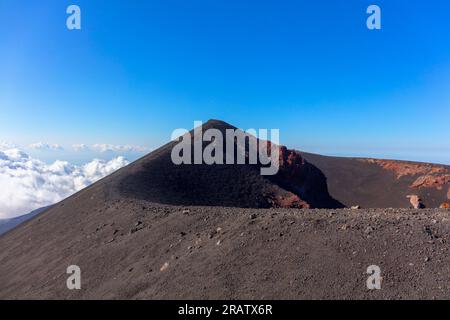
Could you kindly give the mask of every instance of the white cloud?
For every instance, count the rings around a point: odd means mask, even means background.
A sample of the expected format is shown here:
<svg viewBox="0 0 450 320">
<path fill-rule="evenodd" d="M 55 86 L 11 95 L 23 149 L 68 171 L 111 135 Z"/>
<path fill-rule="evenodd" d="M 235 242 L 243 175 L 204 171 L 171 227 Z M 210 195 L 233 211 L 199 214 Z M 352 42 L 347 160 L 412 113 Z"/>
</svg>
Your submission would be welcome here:
<svg viewBox="0 0 450 320">
<path fill-rule="evenodd" d="M 94 182 L 128 164 L 128 161 L 121 157 L 115 158 L 109 161 L 105 161 L 96 159 L 82 166 L 75 166 L 66 161 L 56 161 L 49 165 L 39 160 L 33 158 L 24 152 L 16 148 L 0 150 L 0 219 L 8 218 L 27 213 L 35 209 L 55 203 L 86 187 Z"/>
<path fill-rule="evenodd" d="M 63 149 L 60 145 L 56 144 L 52 144 L 41 142 L 37 142 L 32 144 L 31 145 L 30 143 L 29 148 L 37 150 L 61 150 Z"/>
<path fill-rule="evenodd" d="M 148 148 L 139 146 L 131 145 L 122 145 L 102 144 L 95 144 L 91 147 L 95 150 L 101 152 L 138 152 L 142 153 L 147 152 L 150 150 Z"/>
<path fill-rule="evenodd" d="M 16 148 L 16 146 L 8 142 L 4 141 L 0 141 L 0 151 L 1 151 L 9 149 Z"/>
<path fill-rule="evenodd" d="M 74 150 L 78 152 L 79 151 L 86 151 L 90 150 L 89 146 L 85 144 L 73 144 L 72 147 Z"/>
<path fill-rule="evenodd" d="M 150 149 L 145 147 L 134 145 L 125 145 L 103 144 L 95 144 L 91 146 L 89 146 L 85 144 L 73 144 L 72 147 L 75 151 L 79 152 L 80 151 L 94 151 L 103 153 L 108 152 L 123 153 L 128 152 L 132 152 L 145 153 L 150 151 Z"/>
</svg>

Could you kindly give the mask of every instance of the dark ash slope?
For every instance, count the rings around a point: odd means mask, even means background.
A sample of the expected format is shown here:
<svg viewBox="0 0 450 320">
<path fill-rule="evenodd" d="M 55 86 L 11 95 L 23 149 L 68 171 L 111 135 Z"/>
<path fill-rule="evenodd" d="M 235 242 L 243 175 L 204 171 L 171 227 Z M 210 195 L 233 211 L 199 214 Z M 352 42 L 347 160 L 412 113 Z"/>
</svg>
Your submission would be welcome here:
<svg viewBox="0 0 450 320">
<path fill-rule="evenodd" d="M 450 270 L 449 239 L 450 218 L 447 210 L 369 210 L 249 209 L 210 207 L 191 207 L 188 211 L 182 207 L 155 205 L 144 201 L 134 200 L 103 202 L 101 195 L 93 192 L 94 199 L 83 194 L 64 202 L 64 207 L 56 206 L 36 218 L 0 238 L 0 298 L 63 299 L 191 299 L 195 298 L 218 299 L 406 299 L 448 299 Z M 80 266 L 82 273 L 82 291 L 71 291 L 66 288 L 66 267 L 73 264 Z M 382 290 L 370 291 L 366 289 L 367 267 L 374 264 L 381 267 L 383 279 Z"/>
</svg>

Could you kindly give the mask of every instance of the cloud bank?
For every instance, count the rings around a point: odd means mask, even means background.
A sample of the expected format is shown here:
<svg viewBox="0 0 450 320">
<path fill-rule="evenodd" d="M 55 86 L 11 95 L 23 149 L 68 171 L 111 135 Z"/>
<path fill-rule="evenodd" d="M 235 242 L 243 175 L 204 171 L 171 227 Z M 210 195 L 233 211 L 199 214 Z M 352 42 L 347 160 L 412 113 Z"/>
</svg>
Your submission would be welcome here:
<svg viewBox="0 0 450 320">
<path fill-rule="evenodd" d="M 5 141 L 0 141 L 0 151 L 2 151 L 8 149 L 16 148 L 16 146 L 15 145 Z"/>
<path fill-rule="evenodd" d="M 73 144 L 72 147 L 74 150 L 78 152 L 79 151 L 86 151 L 90 150 L 89 146 L 85 144 Z"/>
<path fill-rule="evenodd" d="M 37 150 L 63 150 L 63 149 L 60 145 L 56 144 L 52 144 L 41 142 L 37 142 L 32 144 L 31 145 L 30 143 L 29 148 Z"/>
<path fill-rule="evenodd" d="M 20 149 L 14 148 L 7 149 L 4 145 L 0 150 L 0 219 L 10 218 L 27 213 L 35 209 L 55 203 L 86 187 L 94 182 L 128 164 L 128 161 L 122 157 L 117 157 L 109 161 L 95 159 L 87 164 L 80 166 L 73 165 L 66 161 L 60 161 L 58 160 L 51 164 L 47 164 L 37 159 L 31 157 Z"/>
<path fill-rule="evenodd" d="M 102 152 L 144 152 L 148 151 L 148 149 L 144 147 L 131 145 L 122 145 L 102 144 L 94 144 L 92 147 L 94 150 Z"/>
<path fill-rule="evenodd" d="M 125 145 L 103 144 L 95 144 L 91 146 L 89 146 L 85 144 L 73 144 L 72 147 L 75 151 L 94 151 L 103 153 L 108 152 L 123 152 L 121 153 L 129 152 L 133 152 L 144 153 L 150 151 L 150 149 L 145 147 L 133 145 Z"/>
</svg>

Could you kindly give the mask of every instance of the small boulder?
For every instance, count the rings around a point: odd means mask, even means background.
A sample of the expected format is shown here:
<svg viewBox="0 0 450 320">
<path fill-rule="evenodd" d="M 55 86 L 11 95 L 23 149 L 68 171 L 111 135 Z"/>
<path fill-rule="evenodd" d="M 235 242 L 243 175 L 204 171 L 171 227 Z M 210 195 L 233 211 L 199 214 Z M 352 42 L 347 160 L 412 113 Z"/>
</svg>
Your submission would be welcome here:
<svg viewBox="0 0 450 320">
<path fill-rule="evenodd" d="M 165 262 L 160 269 L 161 272 L 165 271 L 169 266 L 169 263 L 167 262 Z"/>
<path fill-rule="evenodd" d="M 415 195 L 408 195 L 407 198 L 409 198 L 411 204 L 414 209 L 421 209 L 425 208 L 424 204 L 422 202 L 421 198 L 419 196 Z"/>
<path fill-rule="evenodd" d="M 442 209 L 449 209 L 450 208 L 450 204 L 447 202 L 445 202 L 441 204 L 440 207 Z"/>
</svg>

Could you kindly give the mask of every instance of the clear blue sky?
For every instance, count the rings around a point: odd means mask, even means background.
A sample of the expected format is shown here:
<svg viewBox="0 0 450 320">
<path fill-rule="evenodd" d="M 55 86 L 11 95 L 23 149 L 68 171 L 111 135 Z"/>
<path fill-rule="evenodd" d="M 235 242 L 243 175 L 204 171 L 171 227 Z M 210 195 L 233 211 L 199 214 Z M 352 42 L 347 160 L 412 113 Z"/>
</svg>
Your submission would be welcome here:
<svg viewBox="0 0 450 320">
<path fill-rule="evenodd" d="M 324 154 L 370 156 L 450 163 L 450 2 L 438 0 L 402 1 L 397 0 L 271 1 L 223 0 L 156 1 L 44 0 L 38 1 L 0 0 L 0 139 L 24 145 L 38 141 L 68 145 L 75 143 L 133 144 L 154 147 L 166 142 L 175 128 L 191 128 L 194 120 L 222 119 L 242 128 L 280 128 L 281 142 L 289 146 Z M 69 31 L 66 27 L 66 7 L 71 4 L 80 5 L 82 12 L 82 31 Z M 375 3 L 382 8 L 382 31 L 371 31 L 366 28 L 366 7 Z"/>
</svg>

